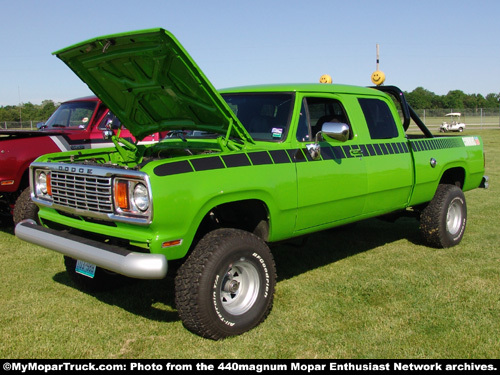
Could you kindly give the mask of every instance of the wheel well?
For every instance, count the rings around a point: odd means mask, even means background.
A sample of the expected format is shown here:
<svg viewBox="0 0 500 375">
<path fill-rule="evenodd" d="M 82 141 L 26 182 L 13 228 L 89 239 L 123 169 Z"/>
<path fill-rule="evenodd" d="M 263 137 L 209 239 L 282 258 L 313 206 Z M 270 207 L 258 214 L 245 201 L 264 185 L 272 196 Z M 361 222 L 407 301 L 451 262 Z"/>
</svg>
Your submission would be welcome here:
<svg viewBox="0 0 500 375">
<path fill-rule="evenodd" d="M 197 232 L 195 240 L 196 242 L 203 237 L 206 233 L 219 228 L 232 228 L 241 229 L 257 235 L 265 241 L 267 241 L 269 233 L 269 218 L 267 206 L 261 200 L 245 200 L 243 201 L 231 202 L 214 207 L 205 215 Z"/>
<path fill-rule="evenodd" d="M 24 172 L 21 179 L 18 190 L 21 192 L 27 187 L 29 187 L 29 166 Z"/>
<path fill-rule="evenodd" d="M 465 171 L 464 169 L 460 167 L 455 167 L 457 168 L 452 168 L 445 171 L 441 178 L 440 183 L 441 184 L 448 184 L 455 185 L 461 188 L 464 186 L 465 176 Z"/>
</svg>

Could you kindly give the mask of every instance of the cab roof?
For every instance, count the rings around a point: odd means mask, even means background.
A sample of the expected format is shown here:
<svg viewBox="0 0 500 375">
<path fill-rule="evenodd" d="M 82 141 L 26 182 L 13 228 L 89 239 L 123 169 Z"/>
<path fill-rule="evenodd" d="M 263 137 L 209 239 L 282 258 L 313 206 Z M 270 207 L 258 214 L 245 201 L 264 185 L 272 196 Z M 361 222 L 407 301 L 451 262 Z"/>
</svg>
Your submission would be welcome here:
<svg viewBox="0 0 500 375">
<path fill-rule="evenodd" d="M 333 93 L 365 95 L 376 95 L 383 96 L 384 94 L 378 90 L 371 88 L 351 85 L 339 84 L 307 83 L 283 83 L 279 84 L 267 84 L 242 86 L 225 88 L 218 91 L 222 94 L 227 93 L 250 92 L 293 92 L 316 93 Z"/>
</svg>

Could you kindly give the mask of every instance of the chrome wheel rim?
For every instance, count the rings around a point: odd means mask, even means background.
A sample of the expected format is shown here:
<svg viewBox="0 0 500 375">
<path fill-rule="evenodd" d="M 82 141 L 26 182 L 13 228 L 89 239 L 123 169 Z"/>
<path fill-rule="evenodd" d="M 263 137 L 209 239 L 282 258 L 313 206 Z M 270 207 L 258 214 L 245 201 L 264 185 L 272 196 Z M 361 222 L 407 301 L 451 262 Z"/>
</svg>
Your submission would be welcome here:
<svg viewBox="0 0 500 375">
<path fill-rule="evenodd" d="M 462 222 L 462 212 L 461 205 L 458 200 L 454 200 L 450 205 L 448 209 L 446 223 L 447 229 L 450 234 L 454 235 L 459 232 Z"/>
<path fill-rule="evenodd" d="M 224 309 L 229 313 L 233 315 L 241 315 L 248 311 L 255 303 L 258 297 L 260 282 L 259 274 L 255 265 L 242 257 L 240 260 L 230 265 L 221 284 L 220 293 L 220 300 Z"/>
</svg>

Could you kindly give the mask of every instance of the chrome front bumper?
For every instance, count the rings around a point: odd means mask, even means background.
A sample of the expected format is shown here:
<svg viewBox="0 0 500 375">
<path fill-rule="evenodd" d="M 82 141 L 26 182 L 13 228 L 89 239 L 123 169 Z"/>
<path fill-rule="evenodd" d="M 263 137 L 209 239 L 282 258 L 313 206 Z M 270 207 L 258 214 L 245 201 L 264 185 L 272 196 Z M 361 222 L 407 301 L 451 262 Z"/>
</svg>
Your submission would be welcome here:
<svg viewBox="0 0 500 375">
<path fill-rule="evenodd" d="M 109 245 L 77 236 L 43 227 L 37 224 L 32 220 L 24 220 L 15 226 L 15 234 L 19 238 L 55 251 L 72 258 L 92 263 L 100 267 L 129 277 L 143 279 L 161 279 L 165 277 L 167 272 L 167 261 L 164 255 L 160 254 L 156 254 L 133 252 L 117 246 Z"/>
</svg>

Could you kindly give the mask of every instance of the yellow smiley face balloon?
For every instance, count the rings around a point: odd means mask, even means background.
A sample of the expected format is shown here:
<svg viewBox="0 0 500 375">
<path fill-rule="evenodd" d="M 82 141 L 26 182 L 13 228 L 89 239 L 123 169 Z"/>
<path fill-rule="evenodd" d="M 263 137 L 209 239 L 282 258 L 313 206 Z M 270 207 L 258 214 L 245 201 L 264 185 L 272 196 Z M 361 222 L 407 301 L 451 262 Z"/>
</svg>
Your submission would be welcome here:
<svg viewBox="0 0 500 375">
<path fill-rule="evenodd" d="M 319 82 L 322 83 L 332 83 L 332 77 L 330 75 L 326 74 L 325 74 L 321 76 Z"/>
<path fill-rule="evenodd" d="M 371 76 L 371 79 L 374 84 L 377 85 L 377 86 L 382 84 L 385 80 L 385 75 L 382 71 L 376 70 L 378 71 L 373 72 Z"/>
</svg>

